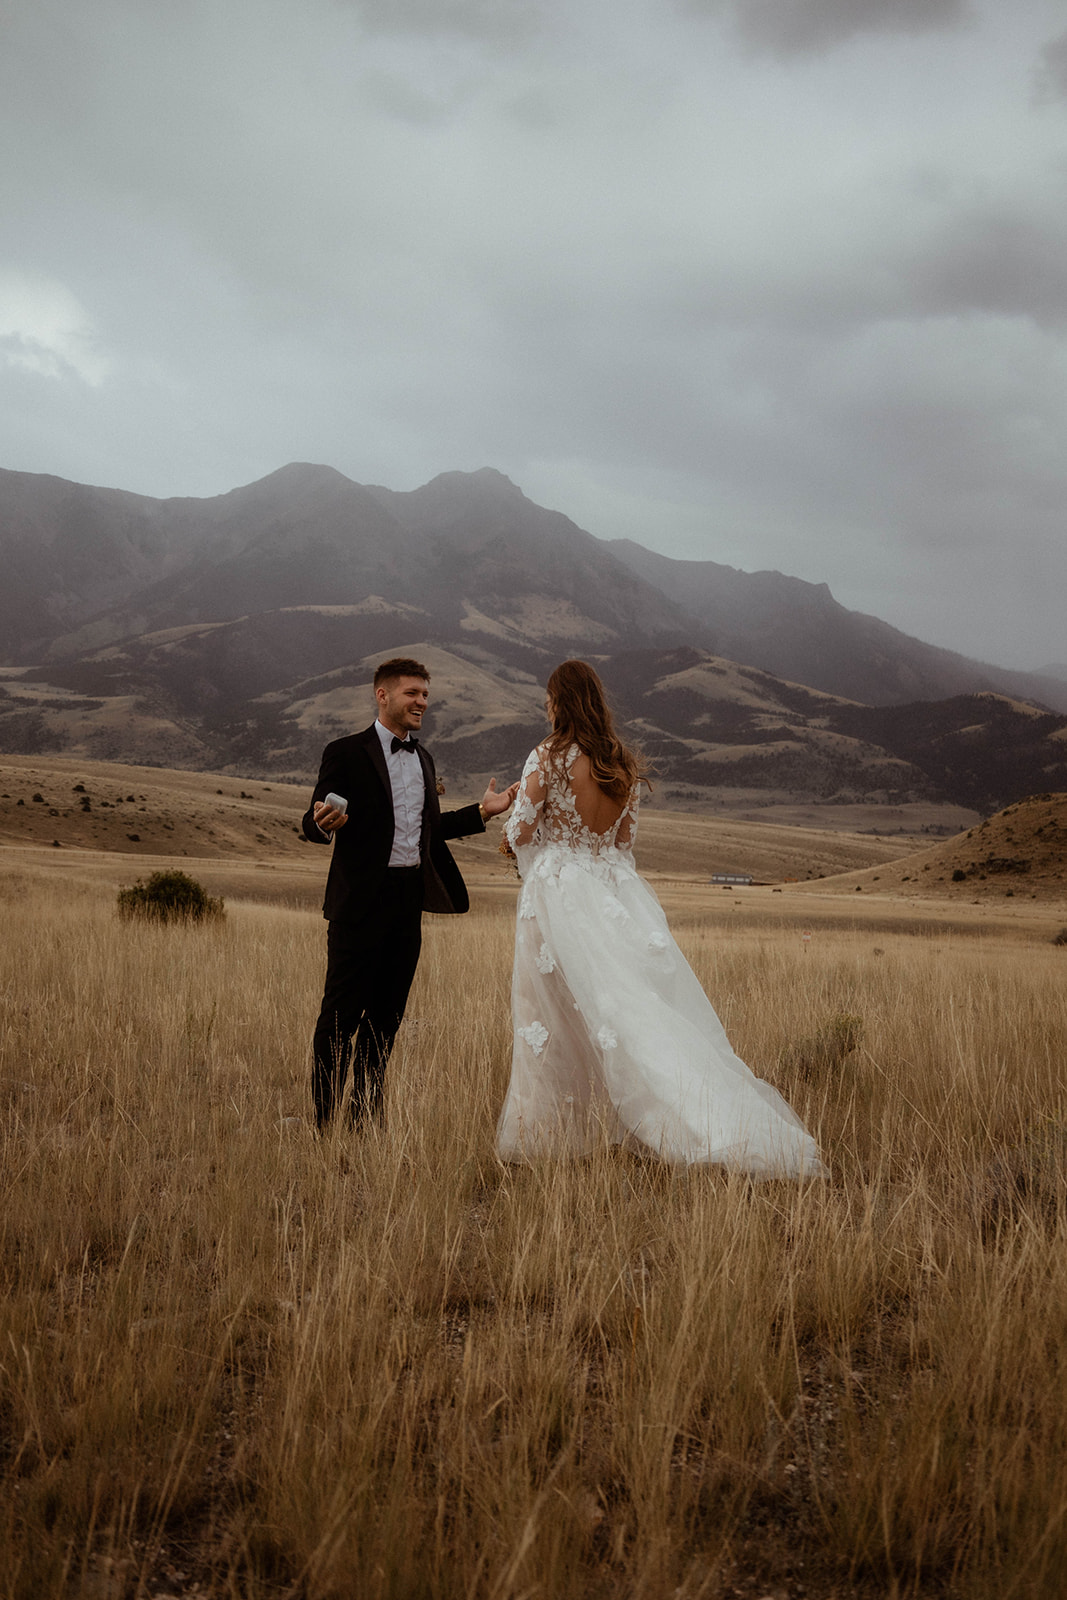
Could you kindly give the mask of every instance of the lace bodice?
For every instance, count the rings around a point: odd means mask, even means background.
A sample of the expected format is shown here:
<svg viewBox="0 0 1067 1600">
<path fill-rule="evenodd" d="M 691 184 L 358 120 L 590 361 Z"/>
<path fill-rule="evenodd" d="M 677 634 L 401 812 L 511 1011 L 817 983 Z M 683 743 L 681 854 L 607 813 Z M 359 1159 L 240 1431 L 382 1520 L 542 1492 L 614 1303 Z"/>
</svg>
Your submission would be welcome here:
<svg viewBox="0 0 1067 1600">
<path fill-rule="evenodd" d="M 506 825 L 506 835 L 509 843 L 516 852 L 529 845 L 558 844 L 599 855 L 611 849 L 631 852 L 637 828 L 639 801 L 639 784 L 633 787 L 620 812 L 606 829 L 597 832 L 583 821 L 575 789 L 574 769 L 581 750 L 573 744 L 561 755 L 552 755 L 544 744 L 532 751 L 526 762 L 514 807 Z"/>
</svg>

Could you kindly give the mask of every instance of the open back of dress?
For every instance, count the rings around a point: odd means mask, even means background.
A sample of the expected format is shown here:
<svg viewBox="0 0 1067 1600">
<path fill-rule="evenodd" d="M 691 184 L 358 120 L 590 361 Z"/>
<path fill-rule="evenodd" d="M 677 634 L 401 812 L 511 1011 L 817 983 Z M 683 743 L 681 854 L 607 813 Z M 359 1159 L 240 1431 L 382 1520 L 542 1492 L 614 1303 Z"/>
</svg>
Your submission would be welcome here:
<svg viewBox="0 0 1067 1600">
<path fill-rule="evenodd" d="M 591 775 L 589 757 L 574 744 L 561 754 L 550 753 L 543 745 L 528 759 L 514 810 L 506 831 L 513 848 L 533 842 L 535 836 L 547 842 L 557 842 L 596 853 L 607 848 L 630 849 L 638 815 L 638 787 L 619 803 L 604 793 Z"/>
</svg>

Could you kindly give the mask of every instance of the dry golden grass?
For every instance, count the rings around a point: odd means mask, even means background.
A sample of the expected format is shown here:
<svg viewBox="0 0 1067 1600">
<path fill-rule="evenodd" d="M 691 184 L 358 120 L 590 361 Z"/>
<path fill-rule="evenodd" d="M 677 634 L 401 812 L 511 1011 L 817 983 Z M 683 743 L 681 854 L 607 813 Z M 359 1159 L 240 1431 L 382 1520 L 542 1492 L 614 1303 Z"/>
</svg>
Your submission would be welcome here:
<svg viewBox="0 0 1067 1600">
<path fill-rule="evenodd" d="M 511 905 L 487 892 L 471 917 L 430 922 L 422 968 L 390 1072 L 387 1130 L 317 1142 L 307 1126 L 307 1043 L 321 979 L 324 925 L 314 913 L 241 902 L 211 928 L 143 927 L 117 920 L 112 886 L 21 870 L 1 877 L 0 1040 L 3 1159 L 1 1372 L 3 1600 L 172 1594 L 265 1597 L 565 1597 L 1060 1595 L 1067 1581 L 1066 955 L 1037 924 L 990 935 L 821 927 L 808 949 L 768 891 L 761 918 L 690 890 L 679 899 L 679 936 L 744 1057 L 779 1085 L 817 1132 L 833 1172 L 830 1183 L 756 1185 L 709 1171 L 678 1172 L 607 1151 L 579 1165 L 507 1170 L 492 1158 L 493 1127 L 508 1072 Z M 838 1060 L 831 1044 L 842 1018 L 859 1018 L 860 1047 Z"/>
</svg>

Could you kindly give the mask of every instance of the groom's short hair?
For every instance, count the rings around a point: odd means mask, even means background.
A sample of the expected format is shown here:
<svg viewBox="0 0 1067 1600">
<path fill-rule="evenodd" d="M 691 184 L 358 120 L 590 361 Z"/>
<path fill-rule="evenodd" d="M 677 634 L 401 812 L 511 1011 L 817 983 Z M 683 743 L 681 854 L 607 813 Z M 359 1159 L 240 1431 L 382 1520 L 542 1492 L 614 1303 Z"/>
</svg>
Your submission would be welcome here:
<svg viewBox="0 0 1067 1600">
<path fill-rule="evenodd" d="M 376 691 L 379 686 L 389 681 L 403 677 L 415 677 L 430 681 L 430 673 L 424 664 L 412 658 L 394 657 L 380 664 L 375 671 L 372 688 Z"/>
</svg>

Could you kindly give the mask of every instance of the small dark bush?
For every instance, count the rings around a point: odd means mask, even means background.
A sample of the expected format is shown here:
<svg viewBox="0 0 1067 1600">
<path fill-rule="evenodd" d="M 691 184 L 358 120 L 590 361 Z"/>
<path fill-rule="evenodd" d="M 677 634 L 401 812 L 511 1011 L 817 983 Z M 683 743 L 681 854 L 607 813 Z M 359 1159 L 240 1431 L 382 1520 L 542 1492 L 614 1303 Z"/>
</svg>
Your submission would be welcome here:
<svg viewBox="0 0 1067 1600">
<path fill-rule="evenodd" d="M 952 882 L 957 883 L 965 881 L 967 874 L 963 869 L 957 868 L 952 872 Z"/>
<path fill-rule="evenodd" d="M 1063 928 L 1054 936 L 1051 942 L 1056 946 L 1067 946 L 1067 928 Z"/>
<path fill-rule="evenodd" d="M 863 1023 L 861 1017 L 845 1013 L 837 1013 L 826 1020 L 811 1037 L 799 1040 L 786 1048 L 779 1058 L 779 1065 L 796 1078 L 810 1080 L 827 1071 L 833 1072 L 841 1068 L 843 1063 L 860 1045 L 863 1035 Z"/>
<path fill-rule="evenodd" d="M 162 922 L 215 920 L 224 916 L 224 900 L 209 896 L 197 881 L 180 871 L 162 871 L 151 874 L 146 883 L 138 880 L 133 886 L 119 890 L 117 901 L 119 915 L 124 918 L 142 917 Z"/>
</svg>

